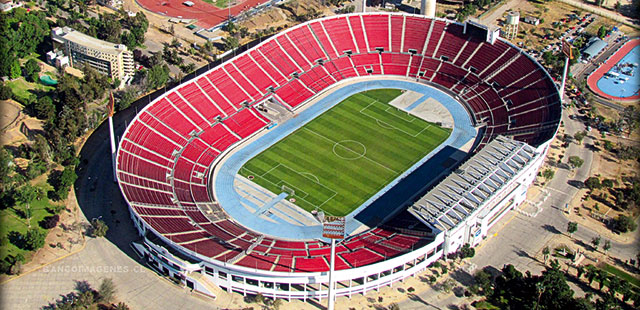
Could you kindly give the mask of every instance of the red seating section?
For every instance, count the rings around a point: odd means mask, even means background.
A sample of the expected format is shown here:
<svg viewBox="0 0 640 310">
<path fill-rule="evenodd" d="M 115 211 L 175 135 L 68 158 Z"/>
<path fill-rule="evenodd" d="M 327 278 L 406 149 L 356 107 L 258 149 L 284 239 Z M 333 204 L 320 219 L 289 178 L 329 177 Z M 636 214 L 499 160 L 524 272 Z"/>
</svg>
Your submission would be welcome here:
<svg viewBox="0 0 640 310">
<path fill-rule="evenodd" d="M 327 271 L 329 260 L 329 246 L 319 241 L 293 241 L 276 240 L 248 230 L 229 219 L 212 223 L 199 210 L 195 204 L 212 201 L 208 192 L 210 167 L 219 155 L 237 142 L 254 134 L 271 122 L 252 105 L 272 96 L 290 108 L 296 108 L 323 90 L 346 78 L 381 74 L 412 77 L 450 90 L 463 99 L 476 121 L 486 124 L 483 144 L 496 135 L 513 133 L 514 138 L 534 144 L 550 139 L 554 129 L 541 130 L 545 124 L 557 123 L 560 115 L 559 99 L 554 85 L 543 69 L 516 48 L 502 41 L 490 44 L 481 39 L 464 34 L 462 25 L 442 20 L 432 20 L 425 17 L 375 13 L 362 15 L 338 16 L 312 21 L 287 31 L 203 75 L 172 90 L 140 113 L 127 130 L 120 144 L 117 166 L 120 185 L 132 209 L 158 233 L 190 250 L 205 256 L 224 261 L 233 261 L 236 265 L 264 270 L 291 272 Z M 426 238 L 387 228 L 376 228 L 341 242 L 337 247 L 336 266 L 341 269 L 363 266 L 405 253 L 426 242 Z M 262 240 L 259 245 L 251 247 L 258 240 Z"/>
</svg>

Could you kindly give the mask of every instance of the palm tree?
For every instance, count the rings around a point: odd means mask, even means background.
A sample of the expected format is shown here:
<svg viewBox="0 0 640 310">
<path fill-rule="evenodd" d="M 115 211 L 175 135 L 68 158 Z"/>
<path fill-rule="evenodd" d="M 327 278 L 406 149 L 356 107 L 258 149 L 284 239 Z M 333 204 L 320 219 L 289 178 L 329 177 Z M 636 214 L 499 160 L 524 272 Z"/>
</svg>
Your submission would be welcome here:
<svg viewBox="0 0 640 310">
<path fill-rule="evenodd" d="M 544 247 L 546 248 L 543 248 L 542 252 L 544 259 L 544 263 L 546 266 L 547 262 L 548 258 L 549 258 L 550 250 L 548 246 Z"/>
</svg>

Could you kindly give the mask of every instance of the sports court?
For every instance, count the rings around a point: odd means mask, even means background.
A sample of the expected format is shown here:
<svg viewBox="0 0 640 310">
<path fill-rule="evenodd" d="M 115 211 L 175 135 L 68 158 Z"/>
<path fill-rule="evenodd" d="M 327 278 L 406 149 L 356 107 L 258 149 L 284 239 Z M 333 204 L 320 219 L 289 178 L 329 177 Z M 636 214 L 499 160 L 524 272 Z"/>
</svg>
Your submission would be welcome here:
<svg viewBox="0 0 640 310">
<path fill-rule="evenodd" d="M 451 131 L 423 120 L 387 104 L 402 93 L 399 89 L 378 89 L 355 94 L 343 101 L 250 160 L 240 170 L 240 174 L 276 194 L 287 192 L 289 201 L 308 211 L 322 211 L 327 215 L 346 216 L 386 185 L 446 140 Z"/>
<path fill-rule="evenodd" d="M 204 28 L 211 28 L 227 20 L 229 15 L 236 16 L 243 12 L 266 2 L 266 0 L 240 0 L 232 1 L 231 7 L 217 7 L 214 3 L 210 3 L 200 0 L 189 0 L 194 5 L 188 6 L 184 4 L 186 0 L 135 0 L 138 4 L 147 10 L 162 15 L 186 19 L 197 19 L 196 23 Z"/>
<path fill-rule="evenodd" d="M 640 99 L 640 68 L 638 63 L 640 58 L 640 39 L 635 39 L 629 41 L 623 46 L 588 77 L 588 84 L 591 90 L 603 97 L 614 100 L 623 100 L 623 101 Z"/>
</svg>

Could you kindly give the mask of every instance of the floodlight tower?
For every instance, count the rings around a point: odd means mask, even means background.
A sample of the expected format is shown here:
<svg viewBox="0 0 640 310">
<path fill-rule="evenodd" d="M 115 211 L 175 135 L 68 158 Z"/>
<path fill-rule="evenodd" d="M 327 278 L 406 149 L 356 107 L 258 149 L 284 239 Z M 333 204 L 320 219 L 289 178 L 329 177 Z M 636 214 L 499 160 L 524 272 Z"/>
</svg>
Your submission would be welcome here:
<svg viewBox="0 0 640 310">
<path fill-rule="evenodd" d="M 113 177 L 113 181 L 115 182 L 117 181 L 116 164 L 116 144 L 114 130 L 113 122 L 112 118 L 114 113 L 114 99 L 113 94 L 114 93 L 110 92 L 110 98 L 108 106 L 108 119 L 110 138 L 111 153 L 112 163 Z"/>
<path fill-rule="evenodd" d="M 335 267 L 335 247 L 336 239 L 343 239 L 345 232 L 345 217 L 336 217 L 332 216 L 330 217 L 324 217 L 323 226 L 323 237 L 331 239 L 331 252 L 329 276 L 328 301 L 327 310 L 334 310 L 335 304 L 335 291 L 333 278 L 333 274 Z"/>
<path fill-rule="evenodd" d="M 562 51 L 565 56 L 565 65 L 564 67 L 562 80 L 560 90 L 560 100 L 561 104 L 563 102 L 564 92 L 569 65 L 571 59 L 573 59 L 572 46 L 572 45 L 565 40 L 563 40 L 562 43 Z"/>
<path fill-rule="evenodd" d="M 436 0 L 422 0 L 421 3 L 421 14 L 431 18 L 435 17 L 436 7 Z"/>
</svg>

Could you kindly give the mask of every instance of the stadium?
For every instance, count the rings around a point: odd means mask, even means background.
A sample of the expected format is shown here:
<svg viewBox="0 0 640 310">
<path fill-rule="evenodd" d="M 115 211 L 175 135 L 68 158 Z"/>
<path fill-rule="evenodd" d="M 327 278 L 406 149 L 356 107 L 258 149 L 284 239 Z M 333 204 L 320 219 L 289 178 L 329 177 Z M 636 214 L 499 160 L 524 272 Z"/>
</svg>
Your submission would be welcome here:
<svg viewBox="0 0 640 310">
<path fill-rule="evenodd" d="M 286 299 L 323 299 L 328 297 L 330 240 L 323 237 L 323 221 L 336 218 L 344 222 L 345 236 L 336 244 L 334 280 L 336 296 L 360 295 L 417 274 L 445 255 L 456 252 L 463 244 L 477 245 L 504 214 L 524 201 L 526 190 L 533 181 L 559 126 L 561 115 L 560 97 L 554 82 L 541 65 L 518 48 L 500 37 L 498 31 L 473 22 L 462 23 L 416 15 L 391 13 L 364 13 L 328 17 L 303 23 L 278 34 L 234 58 L 169 91 L 139 111 L 120 139 L 116 161 L 117 180 L 141 239 L 132 246 L 153 268 L 204 294 L 215 296 L 216 289 Z"/>
</svg>

